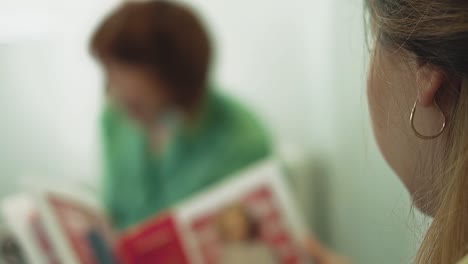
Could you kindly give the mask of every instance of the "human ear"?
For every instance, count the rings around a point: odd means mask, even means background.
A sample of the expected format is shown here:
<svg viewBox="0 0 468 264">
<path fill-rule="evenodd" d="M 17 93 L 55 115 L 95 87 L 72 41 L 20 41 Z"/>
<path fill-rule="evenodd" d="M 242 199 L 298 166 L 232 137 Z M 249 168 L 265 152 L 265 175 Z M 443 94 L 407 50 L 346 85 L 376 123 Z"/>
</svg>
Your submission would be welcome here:
<svg viewBox="0 0 468 264">
<path fill-rule="evenodd" d="M 423 107 L 429 107 L 433 105 L 435 101 L 435 97 L 437 93 L 441 88 L 443 84 L 445 76 L 443 71 L 426 64 L 419 67 L 416 73 L 416 78 L 418 99 L 418 103 Z"/>
</svg>

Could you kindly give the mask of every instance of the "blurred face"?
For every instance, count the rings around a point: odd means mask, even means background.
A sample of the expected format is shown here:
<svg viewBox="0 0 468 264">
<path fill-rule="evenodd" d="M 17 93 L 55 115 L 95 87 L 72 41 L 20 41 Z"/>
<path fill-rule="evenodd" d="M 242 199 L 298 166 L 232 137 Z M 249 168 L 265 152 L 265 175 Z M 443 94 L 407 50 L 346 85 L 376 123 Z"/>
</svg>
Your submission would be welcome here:
<svg viewBox="0 0 468 264">
<path fill-rule="evenodd" d="M 378 44 L 374 52 L 368 78 L 368 99 L 375 137 L 383 156 L 400 178 L 409 191 L 414 201 L 415 205 L 428 214 L 432 214 L 435 209 L 432 205 L 436 193 L 435 178 L 435 171 L 440 162 L 443 149 L 443 137 L 433 140 L 424 140 L 417 138 L 411 127 L 410 120 L 411 110 L 417 98 L 421 86 L 425 86 L 431 80 L 418 80 L 417 73 L 421 68 L 415 57 L 395 48 L 387 48 Z M 434 135 L 434 131 L 440 129 L 441 121 L 433 120 L 437 113 L 436 109 L 429 107 L 418 107 L 415 119 L 415 124 L 419 131 L 427 135 Z"/>
<path fill-rule="evenodd" d="M 168 107 L 169 103 L 166 84 L 159 78 L 155 74 L 148 71 L 143 68 L 114 63 L 107 66 L 107 76 L 109 83 L 109 95 L 111 99 L 116 105 L 127 113 L 130 117 L 146 126 L 151 125 L 154 120 Z"/>
</svg>

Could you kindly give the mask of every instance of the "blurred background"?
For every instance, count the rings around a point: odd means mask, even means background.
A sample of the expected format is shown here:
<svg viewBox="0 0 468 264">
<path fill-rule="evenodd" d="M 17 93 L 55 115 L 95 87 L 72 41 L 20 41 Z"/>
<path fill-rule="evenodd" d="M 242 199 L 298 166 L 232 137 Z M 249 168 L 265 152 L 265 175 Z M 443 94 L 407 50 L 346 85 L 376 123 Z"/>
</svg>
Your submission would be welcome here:
<svg viewBox="0 0 468 264">
<path fill-rule="evenodd" d="M 213 77 L 224 91 L 241 100 L 258 114 L 272 131 L 280 152 L 315 172 L 295 179 L 300 189 L 302 207 L 315 233 L 326 243 L 352 258 L 355 263 L 409 263 L 417 247 L 423 218 L 411 209 L 409 198 L 403 186 L 381 158 L 373 140 L 368 118 L 365 86 L 366 82 L 366 66 L 369 54 L 365 39 L 363 4 L 361 0 L 337 0 L 319 1 L 297 0 L 186 0 L 203 18 L 215 41 L 216 55 Z M 16 191 L 22 178 L 31 177 L 78 181 L 96 186 L 102 169 L 98 125 L 104 94 L 102 73 L 87 51 L 89 38 L 97 24 L 112 7 L 118 4 L 119 0 L 0 0 L 0 199 Z"/>
</svg>

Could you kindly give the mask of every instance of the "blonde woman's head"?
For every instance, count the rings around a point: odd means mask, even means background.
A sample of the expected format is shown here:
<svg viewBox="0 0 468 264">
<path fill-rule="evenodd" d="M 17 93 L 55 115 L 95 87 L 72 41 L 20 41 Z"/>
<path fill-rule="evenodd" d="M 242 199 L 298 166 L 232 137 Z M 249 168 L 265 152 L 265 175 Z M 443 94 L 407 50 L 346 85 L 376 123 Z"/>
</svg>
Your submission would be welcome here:
<svg viewBox="0 0 468 264">
<path fill-rule="evenodd" d="M 404 183 L 412 197 L 416 206 L 426 213 L 434 217 L 434 221 L 423 243 L 417 259 L 417 263 L 453 263 L 468 253 L 468 194 L 468 143 L 468 0 L 367 0 L 370 22 L 375 41 L 375 46 L 368 81 L 368 97 L 375 135 L 379 146 L 385 158 Z M 410 123 L 410 114 L 416 104 L 414 119 Z M 442 134 L 437 136 L 445 123 L 447 127 Z M 438 136 L 432 139 L 422 139 L 420 135 L 428 137 Z"/>
</svg>

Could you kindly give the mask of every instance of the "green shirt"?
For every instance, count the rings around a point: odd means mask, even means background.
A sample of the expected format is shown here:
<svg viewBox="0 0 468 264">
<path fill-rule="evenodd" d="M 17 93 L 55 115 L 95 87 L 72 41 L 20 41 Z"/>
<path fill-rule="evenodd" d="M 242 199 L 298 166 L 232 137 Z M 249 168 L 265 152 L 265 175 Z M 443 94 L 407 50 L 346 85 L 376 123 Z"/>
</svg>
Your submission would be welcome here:
<svg viewBox="0 0 468 264">
<path fill-rule="evenodd" d="M 122 113 L 110 106 L 104 111 L 103 124 L 104 152 L 107 170 L 104 180 L 104 201 L 117 228 L 124 229 L 132 226 L 183 200 L 239 170 L 255 162 L 267 157 L 271 152 L 270 138 L 264 129 L 252 115 L 239 105 L 225 97 L 212 92 L 205 103 L 200 120 L 195 129 L 181 129 L 173 137 L 169 146 L 161 157 L 152 150 L 147 136 Z"/>
</svg>

